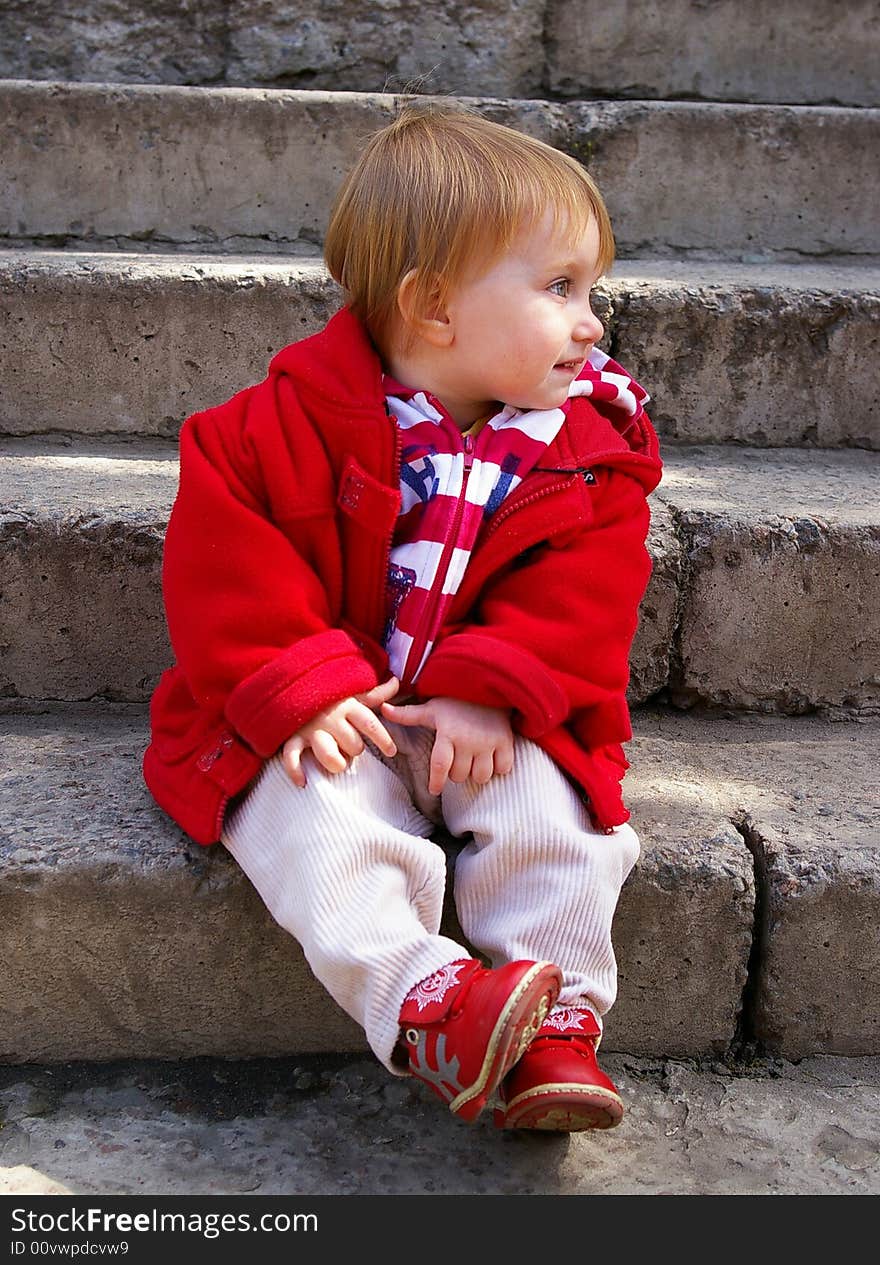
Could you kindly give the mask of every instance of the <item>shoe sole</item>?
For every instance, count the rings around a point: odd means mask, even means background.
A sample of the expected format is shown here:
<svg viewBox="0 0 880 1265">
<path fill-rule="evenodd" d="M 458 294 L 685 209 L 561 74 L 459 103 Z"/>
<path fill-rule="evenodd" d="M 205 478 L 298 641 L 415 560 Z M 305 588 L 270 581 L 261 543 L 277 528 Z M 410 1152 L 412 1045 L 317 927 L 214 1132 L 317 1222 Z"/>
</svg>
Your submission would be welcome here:
<svg viewBox="0 0 880 1265">
<path fill-rule="evenodd" d="M 490 1096 L 521 1056 L 537 1032 L 557 998 L 562 985 L 561 973 L 552 963 L 535 963 L 523 976 L 508 998 L 496 1022 L 489 1040 L 480 1073 L 473 1083 L 449 1102 L 449 1111 L 466 1121 L 473 1121 L 482 1112 Z"/>
<path fill-rule="evenodd" d="M 624 1118 L 624 1104 L 618 1095 L 598 1087 L 566 1083 L 541 1085 L 518 1096 L 509 1103 L 504 1111 L 495 1111 L 495 1124 L 502 1129 L 530 1129 L 563 1132 L 572 1132 L 615 1127 Z"/>
</svg>

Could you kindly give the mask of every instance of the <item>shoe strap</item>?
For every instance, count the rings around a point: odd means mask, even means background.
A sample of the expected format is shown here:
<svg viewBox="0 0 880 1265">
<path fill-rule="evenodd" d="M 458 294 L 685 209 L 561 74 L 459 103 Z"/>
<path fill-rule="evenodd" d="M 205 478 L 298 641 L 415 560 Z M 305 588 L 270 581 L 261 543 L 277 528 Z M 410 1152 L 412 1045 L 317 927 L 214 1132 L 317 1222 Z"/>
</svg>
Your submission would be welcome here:
<svg viewBox="0 0 880 1265">
<path fill-rule="evenodd" d="M 557 1005 L 550 1011 L 536 1035 L 535 1040 L 547 1037 L 555 1040 L 587 1038 L 597 1045 L 597 1038 L 601 1038 L 601 1028 L 593 1012 L 585 1007 L 571 1007 L 563 1005 Z"/>
<path fill-rule="evenodd" d="M 399 1016 L 399 1022 L 402 1027 L 413 1025 L 421 1027 L 432 1024 L 447 1018 L 453 1005 L 460 998 L 464 988 L 482 966 L 478 959 L 462 959 L 443 966 L 417 983 L 405 997 Z"/>
</svg>

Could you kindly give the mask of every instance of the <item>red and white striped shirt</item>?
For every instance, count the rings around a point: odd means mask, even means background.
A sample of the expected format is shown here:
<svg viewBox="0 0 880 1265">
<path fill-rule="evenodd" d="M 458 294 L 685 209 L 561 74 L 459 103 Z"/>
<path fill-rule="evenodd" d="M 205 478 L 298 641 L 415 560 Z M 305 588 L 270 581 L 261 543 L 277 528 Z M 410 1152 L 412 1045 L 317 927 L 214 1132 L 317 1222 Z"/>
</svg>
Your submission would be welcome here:
<svg viewBox="0 0 880 1265">
<path fill-rule="evenodd" d="M 520 410 L 508 405 L 463 433 L 437 399 L 425 392 L 410 390 L 386 377 L 387 404 L 402 433 L 401 490 L 402 501 L 391 550 L 388 581 L 392 604 L 383 639 L 392 672 L 405 688 L 416 680 L 433 646 L 449 606 L 460 585 L 481 524 L 524 479 L 562 427 L 570 402 L 552 410 Z M 649 396 L 617 362 L 595 348 L 581 374 L 571 385 L 569 397 L 588 396 L 601 414 L 613 410 L 621 434 L 637 421 Z"/>
</svg>

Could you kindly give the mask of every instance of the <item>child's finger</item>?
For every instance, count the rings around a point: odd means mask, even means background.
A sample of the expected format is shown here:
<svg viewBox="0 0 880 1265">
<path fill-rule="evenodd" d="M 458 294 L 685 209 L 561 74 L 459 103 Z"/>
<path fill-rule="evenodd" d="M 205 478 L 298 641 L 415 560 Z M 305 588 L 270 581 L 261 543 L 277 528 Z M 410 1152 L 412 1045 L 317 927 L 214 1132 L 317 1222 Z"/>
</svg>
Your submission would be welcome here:
<svg viewBox="0 0 880 1265">
<path fill-rule="evenodd" d="M 364 742 L 361 735 L 348 719 L 337 719 L 334 728 L 334 736 L 338 746 L 343 753 L 352 758 L 362 753 L 364 749 Z"/>
<path fill-rule="evenodd" d="M 474 757 L 470 772 L 470 776 L 477 784 L 484 785 L 490 781 L 495 771 L 494 752 L 480 752 Z"/>
<path fill-rule="evenodd" d="M 297 739 L 292 739 L 285 744 L 282 753 L 282 765 L 293 783 L 300 788 L 304 788 L 307 784 L 305 774 L 301 762 L 303 747 L 301 740 Z"/>
<path fill-rule="evenodd" d="M 426 714 L 427 704 L 414 704 L 400 705 L 384 702 L 382 706 L 382 713 L 391 721 L 404 725 L 425 725 L 431 723 Z"/>
<path fill-rule="evenodd" d="M 318 730 L 311 737 L 310 744 L 313 755 L 328 773 L 341 773 L 347 766 L 347 759 L 340 750 L 334 736 L 325 730 Z"/>
<path fill-rule="evenodd" d="M 514 762 L 514 751 L 512 747 L 496 750 L 494 758 L 494 770 L 495 774 L 504 776 L 511 772 Z"/>
<path fill-rule="evenodd" d="M 369 706 L 375 706 L 387 699 L 392 697 L 399 691 L 399 679 L 392 675 L 387 681 L 383 682 L 363 693 L 356 695 L 357 700 Z"/>
<path fill-rule="evenodd" d="M 368 739 L 384 754 L 390 757 L 397 754 L 397 746 L 390 734 L 375 713 L 365 706 L 361 709 L 351 711 L 348 716 L 348 720 L 364 737 Z"/>
<path fill-rule="evenodd" d="M 431 752 L 428 791 L 434 795 L 439 795 L 445 786 L 455 755 L 453 744 L 447 739 L 438 735 L 435 739 Z"/>
<path fill-rule="evenodd" d="M 448 775 L 449 780 L 457 784 L 462 784 L 468 781 L 473 775 L 473 754 L 466 748 L 462 750 L 456 750 Z"/>
</svg>

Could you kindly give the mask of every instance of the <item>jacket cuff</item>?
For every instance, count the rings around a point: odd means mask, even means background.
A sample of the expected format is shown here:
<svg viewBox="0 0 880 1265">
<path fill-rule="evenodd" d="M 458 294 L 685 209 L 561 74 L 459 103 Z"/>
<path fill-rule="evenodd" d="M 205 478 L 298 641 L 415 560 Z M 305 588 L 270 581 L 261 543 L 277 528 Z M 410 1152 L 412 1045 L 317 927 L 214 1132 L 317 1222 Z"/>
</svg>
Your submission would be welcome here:
<svg viewBox="0 0 880 1265">
<path fill-rule="evenodd" d="M 347 634 L 336 628 L 302 639 L 239 683 L 226 700 L 225 715 L 230 724 L 261 757 L 270 758 L 282 744 L 320 711 L 339 699 L 371 689 L 379 682 L 376 671 Z"/>
<path fill-rule="evenodd" d="M 414 686 L 418 695 L 426 698 L 445 696 L 494 707 L 508 708 L 519 714 L 514 727 L 526 737 L 535 738 L 563 723 L 570 710 L 567 695 L 540 660 L 529 651 L 480 633 L 452 634 L 432 651 Z"/>
</svg>

